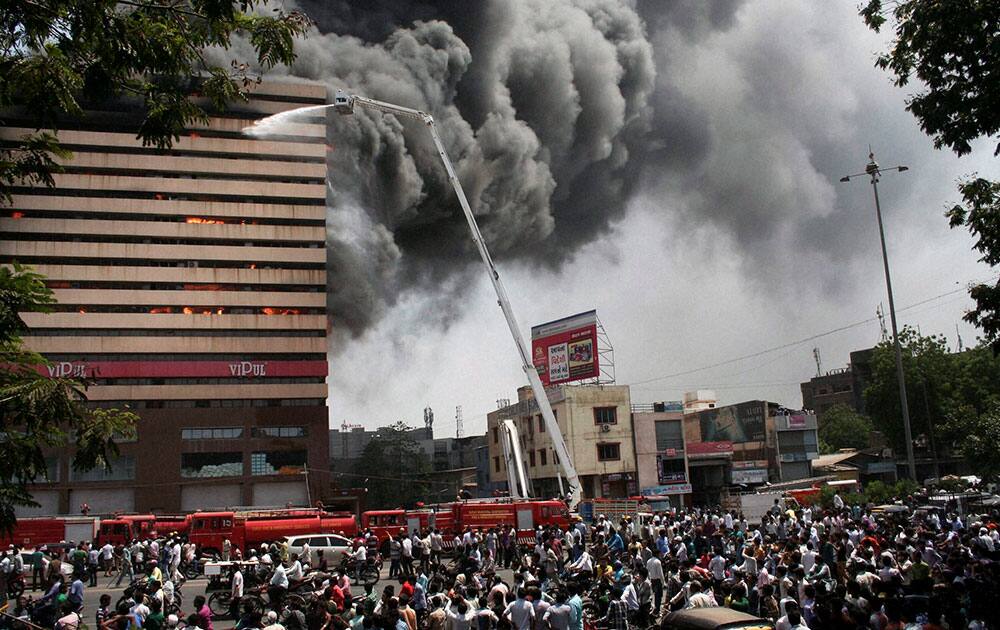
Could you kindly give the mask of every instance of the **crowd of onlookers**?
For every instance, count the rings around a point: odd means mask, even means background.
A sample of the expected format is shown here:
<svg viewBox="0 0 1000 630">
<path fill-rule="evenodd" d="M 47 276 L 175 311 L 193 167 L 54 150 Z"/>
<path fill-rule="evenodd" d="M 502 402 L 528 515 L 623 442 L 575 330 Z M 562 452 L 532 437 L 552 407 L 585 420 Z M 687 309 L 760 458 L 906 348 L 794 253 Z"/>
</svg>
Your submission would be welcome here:
<svg viewBox="0 0 1000 630">
<path fill-rule="evenodd" d="M 247 558 L 248 563 L 230 563 L 223 582 L 225 610 L 239 629 L 298 630 L 584 630 L 585 626 L 623 630 L 660 624 L 675 610 L 725 607 L 763 619 L 780 630 L 979 630 L 1000 626 L 1000 615 L 993 601 L 1000 593 L 1000 536 L 997 513 L 961 515 L 955 506 L 915 512 L 915 501 L 903 497 L 891 511 L 846 505 L 838 495 L 830 508 L 775 506 L 754 523 L 733 511 L 693 509 L 659 513 L 643 520 L 598 518 L 590 526 L 577 519 L 567 527 L 538 527 L 532 544 L 518 544 L 518 532 L 508 524 L 482 530 L 467 529 L 445 543 L 440 531 L 403 532 L 383 541 L 369 531 L 358 535 L 344 565 L 332 566 L 319 550 L 290 553 L 287 544 L 276 543 L 249 550 L 227 549 L 227 557 Z M 52 614 L 41 619 L 21 596 L 7 613 L 62 630 L 80 630 L 84 583 L 96 586 L 98 574 L 133 585 L 113 608 L 109 595 L 103 595 L 93 621 L 103 630 L 175 627 L 213 629 L 213 610 L 204 596 L 194 598 L 188 614 L 180 614 L 180 565 L 194 561 L 195 547 L 179 539 L 116 547 L 66 546 L 24 554 L 14 547 L 0 557 L 0 573 L 5 583 L 19 575 L 32 577 L 27 588 L 45 591 L 30 606 L 49 606 Z M 389 577 L 399 583 L 379 589 L 357 587 L 361 568 L 386 553 Z"/>
</svg>

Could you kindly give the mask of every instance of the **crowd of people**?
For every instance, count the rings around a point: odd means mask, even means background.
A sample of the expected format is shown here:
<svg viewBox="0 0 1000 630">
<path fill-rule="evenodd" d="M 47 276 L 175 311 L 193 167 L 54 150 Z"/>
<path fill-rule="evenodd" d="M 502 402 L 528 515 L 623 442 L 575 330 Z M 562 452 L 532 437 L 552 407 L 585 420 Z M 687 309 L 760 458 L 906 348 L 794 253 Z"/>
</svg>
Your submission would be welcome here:
<svg viewBox="0 0 1000 630">
<path fill-rule="evenodd" d="M 8 596 L 0 605 L 0 628 L 52 627 L 61 630 L 77 630 L 87 625 L 82 615 L 85 589 L 97 587 L 100 574 L 109 579 L 107 587 L 126 585 L 125 592 L 135 596 L 124 596 L 113 610 L 110 606 L 111 595 L 103 595 L 95 617 L 96 627 L 102 630 L 126 630 L 130 620 L 137 628 L 136 620 L 153 614 L 152 620 L 141 627 L 157 630 L 154 607 L 161 612 L 179 609 L 181 595 L 179 589 L 185 580 L 184 572 L 197 564 L 195 545 L 174 537 L 161 540 L 134 541 L 126 545 L 98 544 L 94 542 L 65 542 L 24 550 L 14 543 L 0 553 L 0 591 Z"/>
<path fill-rule="evenodd" d="M 237 628 L 248 630 L 565 630 L 644 628 L 662 624 L 672 610 L 725 607 L 769 621 L 778 630 L 981 630 L 1000 626 L 1000 616 L 991 601 L 1000 591 L 1000 534 L 997 514 L 961 515 L 954 509 L 915 511 L 916 502 L 902 499 L 897 510 L 881 511 L 845 504 L 838 496 L 830 508 L 777 505 L 753 523 L 735 511 L 695 509 L 656 514 L 642 520 L 597 518 L 590 526 L 577 519 L 567 527 L 538 527 L 530 544 L 509 524 L 483 530 L 467 529 L 452 538 L 438 531 L 405 532 L 383 541 L 370 531 L 359 534 L 344 564 L 332 567 L 321 551 L 290 553 L 286 543 L 231 554 L 249 562 L 228 564 L 224 601 Z M 97 570 L 112 575 L 115 561 L 123 563 L 117 577 L 130 576 L 124 567 L 155 558 L 148 584 L 112 611 L 109 599 L 102 599 L 95 621 L 102 630 L 174 627 L 213 630 L 213 612 L 203 595 L 194 599 L 189 614 L 166 614 L 165 583 L 170 582 L 189 548 L 177 541 L 112 551 L 110 560 L 98 549 Z M 59 630 L 79 630 L 71 615 L 83 595 L 83 577 L 75 574 L 71 584 L 47 585 L 45 597 L 66 595 L 52 624 Z M 391 585 L 376 589 L 373 581 L 357 582 L 360 569 L 385 553 Z M 90 550 L 71 555 L 75 567 L 83 558 L 90 576 Z M 44 582 L 53 580 L 52 564 L 60 559 L 49 559 Z"/>
</svg>

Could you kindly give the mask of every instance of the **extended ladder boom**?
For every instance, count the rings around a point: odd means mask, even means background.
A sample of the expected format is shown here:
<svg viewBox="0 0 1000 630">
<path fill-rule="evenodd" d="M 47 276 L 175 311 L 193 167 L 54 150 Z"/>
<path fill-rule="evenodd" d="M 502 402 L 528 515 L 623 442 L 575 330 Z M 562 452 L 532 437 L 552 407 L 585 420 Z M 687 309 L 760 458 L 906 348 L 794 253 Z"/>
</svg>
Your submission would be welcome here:
<svg viewBox="0 0 1000 630">
<path fill-rule="evenodd" d="M 463 189 L 437 130 L 433 117 L 425 112 L 350 94 L 338 89 L 333 106 L 341 114 L 351 114 L 355 104 L 378 111 L 421 121 L 427 126 L 462 208 L 474 242 L 487 269 L 501 309 L 506 320 L 522 362 L 522 366 L 551 439 L 560 465 L 563 469 L 569 486 L 568 503 L 571 510 L 579 503 L 581 496 L 581 483 L 554 415 L 546 393 L 536 370 L 530 358 L 530 353 L 526 344 L 495 265 L 488 250 Z"/>
</svg>

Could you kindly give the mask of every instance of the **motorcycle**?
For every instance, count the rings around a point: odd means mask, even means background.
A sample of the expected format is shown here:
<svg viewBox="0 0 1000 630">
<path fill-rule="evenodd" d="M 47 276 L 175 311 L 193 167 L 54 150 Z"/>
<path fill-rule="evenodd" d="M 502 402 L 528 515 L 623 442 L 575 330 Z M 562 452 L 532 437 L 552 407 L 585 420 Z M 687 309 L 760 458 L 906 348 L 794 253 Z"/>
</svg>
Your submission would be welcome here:
<svg viewBox="0 0 1000 630">
<path fill-rule="evenodd" d="M 25 581 L 23 573 L 22 575 L 18 575 L 8 579 L 7 587 L 8 593 L 8 599 L 13 599 L 15 600 L 23 594 L 25 590 Z"/>
</svg>

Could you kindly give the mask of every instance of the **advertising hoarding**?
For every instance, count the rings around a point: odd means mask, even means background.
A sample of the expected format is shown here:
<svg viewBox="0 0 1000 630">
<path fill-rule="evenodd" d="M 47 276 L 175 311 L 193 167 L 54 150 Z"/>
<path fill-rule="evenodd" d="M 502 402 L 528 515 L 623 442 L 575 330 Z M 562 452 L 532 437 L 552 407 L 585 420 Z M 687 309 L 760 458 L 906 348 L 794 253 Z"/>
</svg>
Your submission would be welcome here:
<svg viewBox="0 0 1000 630">
<path fill-rule="evenodd" d="M 768 469 L 733 469 L 731 473 L 732 484 L 762 484 L 768 481 Z"/>
<path fill-rule="evenodd" d="M 678 484 L 669 484 L 643 488 L 641 491 L 641 496 L 648 497 L 667 496 L 683 494 L 689 494 L 693 491 L 690 483 L 680 483 Z"/>
<path fill-rule="evenodd" d="M 701 458 L 727 456 L 732 456 L 733 452 L 733 443 L 730 441 L 715 441 L 711 442 L 702 442 L 688 443 L 687 448 L 688 458 Z"/>
<path fill-rule="evenodd" d="M 600 373 L 599 366 L 597 342 L 597 320 L 596 311 L 589 311 L 537 326 L 532 327 L 532 361 L 544 386 L 550 386 L 572 381 L 598 377 Z"/>
<path fill-rule="evenodd" d="M 700 411 L 698 415 L 702 441 L 728 441 L 736 443 L 741 443 L 765 440 L 765 423 L 767 412 L 767 403 L 763 401 L 749 401 L 744 403 Z"/>
</svg>

